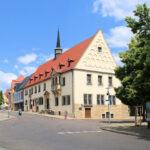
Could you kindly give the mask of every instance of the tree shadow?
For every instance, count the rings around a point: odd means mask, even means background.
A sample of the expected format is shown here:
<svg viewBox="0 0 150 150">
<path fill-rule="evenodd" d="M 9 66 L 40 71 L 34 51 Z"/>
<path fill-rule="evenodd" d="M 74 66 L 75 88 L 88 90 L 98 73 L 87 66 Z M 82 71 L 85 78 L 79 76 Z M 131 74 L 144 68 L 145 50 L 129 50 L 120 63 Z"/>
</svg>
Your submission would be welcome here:
<svg viewBox="0 0 150 150">
<path fill-rule="evenodd" d="M 106 128 L 110 129 L 117 132 L 118 134 L 119 132 L 122 133 L 130 135 L 137 136 L 138 139 L 143 139 L 149 141 L 150 141 L 150 128 L 149 130 L 146 124 L 141 126 L 135 126 L 134 123 L 126 122 L 121 122 L 121 125 L 120 122 L 116 122 L 118 123 L 117 125 L 115 121 L 115 123 L 113 123 L 110 125 L 106 126 Z"/>
</svg>

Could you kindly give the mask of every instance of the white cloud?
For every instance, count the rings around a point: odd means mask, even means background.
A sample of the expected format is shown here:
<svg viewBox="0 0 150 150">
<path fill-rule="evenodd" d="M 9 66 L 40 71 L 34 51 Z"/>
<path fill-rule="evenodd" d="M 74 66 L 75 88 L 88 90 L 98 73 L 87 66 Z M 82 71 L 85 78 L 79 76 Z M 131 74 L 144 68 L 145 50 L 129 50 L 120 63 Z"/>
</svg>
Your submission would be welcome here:
<svg viewBox="0 0 150 150">
<path fill-rule="evenodd" d="M 35 72 L 36 71 L 36 67 L 30 66 L 26 66 L 21 70 L 20 69 L 19 74 L 26 76 L 27 76 Z"/>
<path fill-rule="evenodd" d="M 106 16 L 114 17 L 118 20 L 122 20 L 123 19 L 127 16 L 133 16 L 133 15 L 132 11 L 135 10 L 137 5 L 139 4 L 143 4 L 145 2 L 148 6 L 150 5 L 150 1 L 148 0 L 95 0 L 93 4 L 93 12 L 96 13 L 101 13 L 103 17 L 108 17 Z"/>
<path fill-rule="evenodd" d="M 24 56 L 19 57 L 17 60 L 21 63 L 26 65 L 36 60 L 37 56 L 35 53 L 30 53 L 32 54 L 28 54 Z"/>
<path fill-rule="evenodd" d="M 14 68 L 17 69 L 19 68 L 18 65 L 15 65 Z"/>
<path fill-rule="evenodd" d="M 108 35 L 106 35 L 106 39 L 108 43 L 109 46 L 112 47 L 127 47 L 127 43 L 129 43 L 131 38 L 132 35 L 133 37 L 133 35 L 129 28 L 124 26 L 119 26 L 114 28 L 113 27 L 110 31 L 110 34 Z"/>
<path fill-rule="evenodd" d="M 8 63 L 8 59 L 4 59 L 3 61 L 4 63 Z"/>
<path fill-rule="evenodd" d="M 44 61 L 48 61 L 54 58 L 54 54 L 50 54 L 49 56 L 43 56 Z"/>
<path fill-rule="evenodd" d="M 122 63 L 120 58 L 118 54 L 119 53 L 112 53 L 113 56 L 118 66 L 123 66 L 123 63 Z"/>
<path fill-rule="evenodd" d="M 2 91 L 6 90 L 6 89 L 11 87 L 11 84 L 12 80 L 16 79 L 17 77 L 15 74 L 11 73 L 6 73 L 2 71 L 0 71 L 0 90 L 4 90 Z"/>
</svg>

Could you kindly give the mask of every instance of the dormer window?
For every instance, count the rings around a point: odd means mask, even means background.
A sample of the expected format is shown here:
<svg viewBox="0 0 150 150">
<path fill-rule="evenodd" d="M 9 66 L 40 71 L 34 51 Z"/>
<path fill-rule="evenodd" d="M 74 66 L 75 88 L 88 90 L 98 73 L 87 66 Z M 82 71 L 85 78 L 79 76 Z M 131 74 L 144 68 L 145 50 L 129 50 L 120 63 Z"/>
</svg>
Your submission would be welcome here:
<svg viewBox="0 0 150 150">
<path fill-rule="evenodd" d="M 34 76 L 34 81 L 36 81 L 37 76 Z"/>
<path fill-rule="evenodd" d="M 31 81 L 34 79 L 30 78 L 30 84 L 31 82 Z"/>
<path fill-rule="evenodd" d="M 44 75 L 40 73 L 39 76 L 39 78 L 40 80 L 42 75 Z"/>
<path fill-rule="evenodd" d="M 64 64 L 59 63 L 59 69 L 60 69 L 64 66 L 66 65 Z"/>
<path fill-rule="evenodd" d="M 72 62 L 74 62 L 74 60 L 73 59 L 69 59 L 68 57 L 68 67 L 70 67 Z"/>
<path fill-rule="evenodd" d="M 47 74 L 50 72 L 46 71 L 45 71 L 45 77 L 47 77 Z"/>
<path fill-rule="evenodd" d="M 98 52 L 102 52 L 102 47 L 98 47 Z"/>
</svg>

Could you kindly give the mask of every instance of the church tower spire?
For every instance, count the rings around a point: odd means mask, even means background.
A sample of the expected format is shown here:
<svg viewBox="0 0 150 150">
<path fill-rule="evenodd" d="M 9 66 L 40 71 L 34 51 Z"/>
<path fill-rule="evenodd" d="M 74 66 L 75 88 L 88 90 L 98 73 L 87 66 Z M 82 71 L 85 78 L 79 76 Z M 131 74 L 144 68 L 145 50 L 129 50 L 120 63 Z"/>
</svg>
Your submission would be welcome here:
<svg viewBox="0 0 150 150">
<path fill-rule="evenodd" d="M 55 58 L 56 60 L 61 53 L 62 55 L 62 49 L 60 45 L 60 40 L 59 29 L 58 27 L 57 37 L 57 41 L 55 51 Z"/>
<path fill-rule="evenodd" d="M 60 37 L 59 33 L 59 29 L 58 27 L 57 39 L 57 43 L 56 48 L 60 48 L 61 47 L 60 44 Z"/>
</svg>

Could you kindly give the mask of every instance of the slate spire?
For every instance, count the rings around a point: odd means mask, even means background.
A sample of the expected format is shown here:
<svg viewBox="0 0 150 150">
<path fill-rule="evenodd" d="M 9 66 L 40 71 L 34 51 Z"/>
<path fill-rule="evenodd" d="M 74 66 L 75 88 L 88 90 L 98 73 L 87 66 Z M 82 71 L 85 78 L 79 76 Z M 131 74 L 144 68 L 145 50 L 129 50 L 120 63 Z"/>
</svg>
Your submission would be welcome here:
<svg viewBox="0 0 150 150">
<path fill-rule="evenodd" d="M 58 27 L 57 39 L 57 41 L 56 48 L 60 48 L 61 47 L 60 44 L 60 37 L 59 33 L 59 29 Z"/>
<path fill-rule="evenodd" d="M 58 27 L 57 37 L 57 41 L 55 51 L 55 61 L 59 56 L 60 55 L 62 54 L 62 49 L 60 43 L 60 37 L 59 33 L 59 29 Z"/>
</svg>

